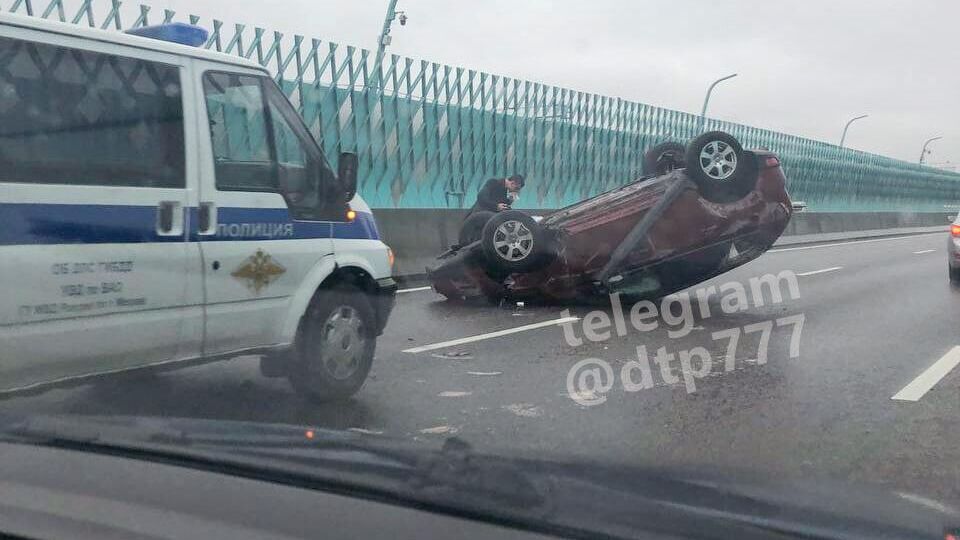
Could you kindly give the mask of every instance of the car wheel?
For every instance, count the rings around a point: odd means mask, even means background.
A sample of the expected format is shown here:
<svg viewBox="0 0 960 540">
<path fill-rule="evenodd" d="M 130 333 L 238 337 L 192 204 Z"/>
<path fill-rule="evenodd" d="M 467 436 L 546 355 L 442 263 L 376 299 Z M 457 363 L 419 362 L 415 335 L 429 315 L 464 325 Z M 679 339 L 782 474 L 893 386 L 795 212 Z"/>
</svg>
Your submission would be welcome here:
<svg viewBox="0 0 960 540">
<path fill-rule="evenodd" d="M 950 281 L 954 284 L 960 285 L 960 268 L 954 268 L 948 264 L 948 272 Z"/>
<path fill-rule="evenodd" d="M 756 178 L 751 167 L 747 165 L 742 147 L 735 137 L 724 132 L 714 131 L 697 136 L 687 147 L 685 158 L 687 176 L 696 183 L 702 197 L 710 201 L 721 203 L 731 202 L 741 199 L 754 189 Z"/>
<path fill-rule="evenodd" d="M 522 212 L 512 210 L 499 213 L 489 220 L 483 229 L 482 246 L 485 260 L 493 272 L 523 272 L 532 270 L 545 262 L 545 237 L 543 230 L 533 218 Z"/>
<path fill-rule="evenodd" d="M 488 211 L 478 211 L 469 215 L 465 220 L 461 226 L 458 238 L 458 242 L 459 246 L 465 246 L 481 239 L 484 226 L 497 213 Z"/>
<path fill-rule="evenodd" d="M 301 324 L 294 353 L 295 358 L 288 378 L 294 389 L 309 399 L 320 402 L 346 399 L 356 393 L 364 383 L 372 365 L 375 347 L 375 319 L 373 310 L 365 293 L 356 288 L 343 286 L 319 291 L 314 298 Z"/>
<path fill-rule="evenodd" d="M 685 147 L 678 142 L 673 141 L 669 141 L 657 145 L 650 149 L 644 154 L 643 163 L 643 171 L 644 175 L 654 175 L 658 176 L 666 174 L 676 169 L 684 168 L 684 157 Z"/>
</svg>

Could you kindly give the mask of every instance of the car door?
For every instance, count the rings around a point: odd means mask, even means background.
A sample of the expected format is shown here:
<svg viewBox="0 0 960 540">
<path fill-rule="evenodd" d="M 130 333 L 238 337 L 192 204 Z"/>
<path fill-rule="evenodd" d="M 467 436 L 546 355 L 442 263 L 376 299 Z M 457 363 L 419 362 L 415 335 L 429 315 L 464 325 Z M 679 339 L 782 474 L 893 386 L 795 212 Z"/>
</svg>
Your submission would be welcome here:
<svg viewBox="0 0 960 540">
<path fill-rule="evenodd" d="M 199 258 L 199 250 L 190 251 L 186 242 L 187 148 L 192 144 L 184 127 L 184 62 L 177 56 L 0 25 L 0 224 L 0 282 L 5 290 L 0 298 L 0 390 L 189 357 L 200 352 L 181 341 L 185 312 L 200 309 L 199 298 L 188 298 L 187 271 Z"/>
<path fill-rule="evenodd" d="M 315 142 L 274 82 L 261 72 L 229 70 L 218 64 L 195 61 L 202 73 L 198 90 L 204 97 L 206 137 L 201 137 L 200 151 L 205 157 L 201 178 L 198 236 L 202 252 L 206 307 L 204 352 L 212 355 L 275 345 L 291 298 L 309 271 L 324 257 L 332 256 L 331 223 L 315 213 L 334 179 Z"/>
</svg>

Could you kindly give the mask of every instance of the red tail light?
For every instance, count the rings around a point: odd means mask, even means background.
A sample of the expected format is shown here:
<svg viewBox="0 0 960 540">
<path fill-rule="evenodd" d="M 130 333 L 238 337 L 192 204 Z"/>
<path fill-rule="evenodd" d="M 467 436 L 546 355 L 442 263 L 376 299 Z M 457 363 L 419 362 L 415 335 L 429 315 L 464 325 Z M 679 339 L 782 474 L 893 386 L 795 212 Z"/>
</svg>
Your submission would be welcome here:
<svg viewBox="0 0 960 540">
<path fill-rule="evenodd" d="M 954 237 L 960 237 L 960 224 L 952 224 L 950 228 L 951 235 Z"/>
</svg>

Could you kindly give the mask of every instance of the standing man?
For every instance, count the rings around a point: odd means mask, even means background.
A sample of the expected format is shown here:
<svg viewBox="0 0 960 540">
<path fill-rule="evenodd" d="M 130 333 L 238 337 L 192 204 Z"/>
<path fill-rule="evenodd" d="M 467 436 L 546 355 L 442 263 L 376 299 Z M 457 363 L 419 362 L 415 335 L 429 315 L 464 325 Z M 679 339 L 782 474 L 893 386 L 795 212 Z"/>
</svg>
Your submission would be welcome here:
<svg viewBox="0 0 960 540">
<path fill-rule="evenodd" d="M 499 212 L 510 210 L 514 201 L 518 199 L 520 190 L 524 187 L 524 176 L 515 174 L 507 178 L 495 178 L 487 180 L 479 192 L 475 203 L 465 218 L 459 234 L 459 245 L 464 246 L 479 239 L 482 231 L 490 216 L 482 212 Z"/>
<path fill-rule="evenodd" d="M 512 204 L 519 196 L 519 192 L 524 186 L 524 176 L 515 174 L 507 178 L 495 178 L 487 180 L 479 192 L 475 203 L 466 218 L 478 211 L 500 212 L 511 209 Z"/>
</svg>

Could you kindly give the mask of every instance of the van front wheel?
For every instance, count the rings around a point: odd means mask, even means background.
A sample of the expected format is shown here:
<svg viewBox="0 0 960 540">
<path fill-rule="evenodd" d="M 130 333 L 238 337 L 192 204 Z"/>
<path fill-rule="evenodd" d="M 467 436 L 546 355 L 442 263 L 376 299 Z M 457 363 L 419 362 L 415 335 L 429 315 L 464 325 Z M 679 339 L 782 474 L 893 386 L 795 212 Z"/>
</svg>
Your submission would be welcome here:
<svg viewBox="0 0 960 540">
<path fill-rule="evenodd" d="M 294 353 L 295 357 L 288 378 L 294 389 L 312 401 L 322 402 L 346 399 L 356 393 L 364 383 L 371 368 L 375 349 L 376 323 L 373 310 L 365 292 L 353 287 L 340 286 L 319 291 L 313 300 L 301 324 Z"/>
</svg>

